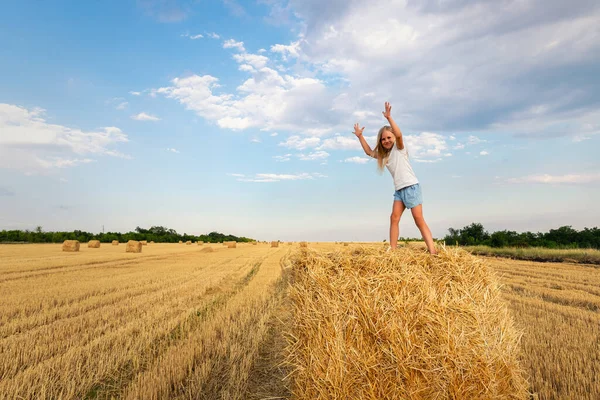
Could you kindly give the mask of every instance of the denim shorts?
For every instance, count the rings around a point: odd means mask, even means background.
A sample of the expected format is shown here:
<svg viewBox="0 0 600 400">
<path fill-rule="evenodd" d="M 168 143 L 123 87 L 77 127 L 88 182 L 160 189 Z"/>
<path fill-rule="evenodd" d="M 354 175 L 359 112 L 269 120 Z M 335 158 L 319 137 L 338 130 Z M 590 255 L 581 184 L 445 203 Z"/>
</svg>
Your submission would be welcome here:
<svg viewBox="0 0 600 400">
<path fill-rule="evenodd" d="M 419 183 L 403 188 L 394 192 L 394 201 L 402 201 L 406 208 L 410 209 L 419 205 L 423 202 L 421 189 Z"/>
</svg>

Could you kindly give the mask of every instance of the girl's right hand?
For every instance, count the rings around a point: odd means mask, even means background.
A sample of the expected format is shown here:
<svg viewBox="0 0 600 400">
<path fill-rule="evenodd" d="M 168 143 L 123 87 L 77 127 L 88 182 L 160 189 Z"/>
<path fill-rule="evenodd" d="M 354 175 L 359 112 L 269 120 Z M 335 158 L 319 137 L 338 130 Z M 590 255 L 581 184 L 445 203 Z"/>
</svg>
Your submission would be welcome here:
<svg viewBox="0 0 600 400">
<path fill-rule="evenodd" d="M 363 133 L 364 127 L 360 128 L 358 123 L 357 122 L 354 126 L 354 134 L 358 137 L 360 137 Z"/>
</svg>

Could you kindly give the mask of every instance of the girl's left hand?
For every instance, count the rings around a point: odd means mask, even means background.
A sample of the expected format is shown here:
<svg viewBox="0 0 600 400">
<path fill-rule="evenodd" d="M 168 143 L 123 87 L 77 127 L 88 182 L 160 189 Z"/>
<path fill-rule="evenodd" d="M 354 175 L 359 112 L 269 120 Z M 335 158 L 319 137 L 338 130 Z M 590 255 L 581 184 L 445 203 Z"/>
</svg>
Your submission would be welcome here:
<svg viewBox="0 0 600 400">
<path fill-rule="evenodd" d="M 392 108 L 389 102 L 385 102 L 385 110 L 386 111 L 382 112 L 383 116 L 387 119 L 391 118 L 391 110 Z"/>
</svg>

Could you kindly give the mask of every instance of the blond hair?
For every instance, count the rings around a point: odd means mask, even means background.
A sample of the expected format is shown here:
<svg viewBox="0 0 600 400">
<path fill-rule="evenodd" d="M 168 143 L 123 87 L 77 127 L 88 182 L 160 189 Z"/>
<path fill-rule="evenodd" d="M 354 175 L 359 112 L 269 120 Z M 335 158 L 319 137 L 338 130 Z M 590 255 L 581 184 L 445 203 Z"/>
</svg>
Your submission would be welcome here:
<svg viewBox="0 0 600 400">
<path fill-rule="evenodd" d="M 378 169 L 381 173 L 383 171 L 391 150 L 385 149 L 381 144 L 381 140 L 383 132 L 386 131 L 393 133 L 391 126 L 386 125 L 381 128 L 378 133 L 377 139 L 377 143 L 373 152 L 373 156 L 377 159 Z"/>
</svg>

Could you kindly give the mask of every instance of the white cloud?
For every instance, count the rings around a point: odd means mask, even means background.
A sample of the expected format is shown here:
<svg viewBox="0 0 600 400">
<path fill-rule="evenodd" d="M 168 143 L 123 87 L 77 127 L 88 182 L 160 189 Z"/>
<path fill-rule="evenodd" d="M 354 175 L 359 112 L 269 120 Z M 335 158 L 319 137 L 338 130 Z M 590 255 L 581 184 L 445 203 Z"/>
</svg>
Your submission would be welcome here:
<svg viewBox="0 0 600 400">
<path fill-rule="evenodd" d="M 273 156 L 274 160 L 278 162 L 285 162 L 290 161 L 292 154 L 287 154 L 283 155 Z"/>
<path fill-rule="evenodd" d="M 484 150 L 479 153 L 481 156 L 485 156 L 489 155 L 489 152 Z"/>
<path fill-rule="evenodd" d="M 461 143 L 458 143 L 451 148 L 455 150 L 464 149 L 465 147 L 465 145 Z"/>
<path fill-rule="evenodd" d="M 582 174 L 577 174 L 555 175 L 544 174 L 530 175 L 519 178 L 513 178 L 507 179 L 507 183 L 524 184 L 530 183 L 553 184 L 585 184 L 595 182 L 600 182 L 600 173 L 586 173 Z"/>
<path fill-rule="evenodd" d="M 244 44 L 243 42 L 239 42 L 233 39 L 230 39 L 223 42 L 223 48 L 234 48 L 241 52 L 245 52 Z"/>
<path fill-rule="evenodd" d="M 191 35 L 188 37 L 192 40 L 196 40 L 205 37 L 201 34 L 197 34 L 195 35 Z"/>
<path fill-rule="evenodd" d="M 288 57 L 297 58 L 299 57 L 300 43 L 301 42 L 297 41 L 293 42 L 289 45 L 276 44 L 270 47 L 270 51 L 276 53 L 280 53 L 285 61 Z"/>
<path fill-rule="evenodd" d="M 343 150 L 362 150 L 359 140 L 355 135 L 349 136 L 342 136 L 338 135 L 333 137 L 324 139 L 322 144 L 318 149 Z M 375 142 L 377 136 L 373 136 L 364 138 L 370 143 Z"/>
<path fill-rule="evenodd" d="M 141 112 L 141 113 L 134 115 L 131 116 L 131 120 L 132 119 L 140 121 L 158 121 L 161 119 L 155 116 L 151 115 L 150 115 L 144 112 Z"/>
<path fill-rule="evenodd" d="M 210 75 L 195 75 L 172 79 L 172 86 L 151 90 L 150 95 L 161 94 L 177 100 L 188 109 L 192 110 L 205 119 L 216 122 L 220 128 L 239 130 L 256 127 L 266 131 L 277 129 L 317 136 L 330 133 L 342 118 L 339 114 L 329 110 L 333 95 L 324 82 L 312 77 L 284 74 L 268 66 L 271 62 L 265 55 L 246 53 L 239 42 L 230 39 L 224 46 L 243 50 L 232 57 L 240 64 L 239 69 L 251 76 L 237 87 L 235 92 L 224 92 L 219 84 L 219 79 Z"/>
<path fill-rule="evenodd" d="M 244 182 L 273 182 L 286 181 L 307 180 L 311 180 L 317 178 L 325 178 L 326 176 L 319 173 L 315 173 L 283 174 L 261 173 L 262 174 L 257 174 L 253 177 L 240 177 L 236 180 Z"/>
<path fill-rule="evenodd" d="M 447 153 L 448 147 L 444 136 L 435 133 L 427 132 L 423 132 L 418 135 L 404 135 L 404 139 L 409 155 L 417 161 L 422 162 L 436 162 L 441 160 L 437 159 Z"/>
<path fill-rule="evenodd" d="M 220 39 L 220 35 L 217 34 L 213 32 L 209 32 L 211 33 L 207 33 L 207 35 L 209 38 L 216 39 Z"/>
<path fill-rule="evenodd" d="M 81 156 L 90 154 L 112 156 L 126 158 L 130 157 L 110 148 L 120 143 L 128 142 L 127 136 L 118 127 L 105 127 L 98 130 L 90 131 L 49 123 L 44 118 L 46 111 L 40 108 L 29 109 L 14 105 L 0 103 L 0 164 L 0 168 L 20 169 L 29 172 L 38 172 L 55 168 L 71 167 L 77 165 L 92 162 L 91 158 Z"/>
<path fill-rule="evenodd" d="M 42 167 L 47 169 L 56 168 L 61 168 L 72 167 L 78 165 L 90 163 L 94 162 L 97 160 L 87 158 L 85 159 L 68 159 L 57 157 L 39 161 Z"/>
<path fill-rule="evenodd" d="M 486 142 L 486 140 L 480 139 L 480 138 L 476 136 L 470 135 L 467 140 L 467 144 L 469 145 L 473 145 Z"/>
<path fill-rule="evenodd" d="M 289 0 L 284 7 L 282 2 L 270 2 L 273 15 L 277 15 L 298 30 L 300 39 L 293 48 L 294 56 L 310 71 L 327 74 L 349 84 L 340 91 L 348 96 L 350 107 L 344 107 L 344 118 L 356 110 L 378 110 L 373 107 L 391 96 L 390 92 L 403 94 L 391 98 L 395 110 L 401 110 L 407 117 L 401 119 L 403 127 L 413 131 L 491 131 L 524 135 L 583 135 L 587 125 L 595 126 L 594 133 L 599 131 L 600 115 L 594 115 L 596 86 L 591 83 L 590 66 L 600 63 L 600 33 L 597 29 L 600 7 L 596 1 L 581 1 L 564 8 L 564 0 L 541 0 L 500 2 L 436 1 L 401 1 L 375 0 L 367 2 L 329 2 L 325 5 L 318 0 Z M 374 100 L 363 104 L 356 100 L 365 92 L 375 93 Z M 275 45 L 278 52 L 292 55 L 287 49 L 291 46 Z M 590 79 L 577 78 L 588 75 Z M 368 30 L 356 28 L 368 26 Z"/>
<path fill-rule="evenodd" d="M 284 142 L 280 142 L 278 146 L 281 146 L 298 150 L 303 150 L 307 148 L 314 147 L 318 146 L 320 142 L 320 138 L 316 137 L 301 138 L 300 136 L 291 136 Z"/>
<path fill-rule="evenodd" d="M 327 158 L 330 154 L 324 151 L 316 151 L 308 154 L 304 154 L 302 153 L 298 154 L 299 159 L 305 161 L 322 160 Z"/>
<path fill-rule="evenodd" d="M 278 133 L 276 132 L 274 132 L 269 135 L 272 137 L 278 136 Z"/>
<path fill-rule="evenodd" d="M 122 102 L 118 105 L 117 105 L 116 109 L 118 110 L 122 110 L 126 109 L 129 103 L 127 102 Z"/>
<path fill-rule="evenodd" d="M 343 162 L 348 163 L 366 164 L 367 163 L 372 160 L 374 159 L 365 157 L 354 156 L 356 157 L 352 157 L 344 159 Z"/>
<path fill-rule="evenodd" d="M 246 176 L 244 174 L 234 173 L 229 173 L 226 175 L 236 177 L 242 177 Z"/>
<path fill-rule="evenodd" d="M 261 143 L 261 140 L 258 138 L 254 137 L 249 140 L 253 143 Z"/>
<path fill-rule="evenodd" d="M 129 94 L 136 96 L 140 96 L 141 94 L 141 92 L 135 91 L 130 91 Z"/>
<path fill-rule="evenodd" d="M 167 148 L 166 150 L 173 153 L 179 154 L 181 152 L 179 151 L 174 148 Z"/>
<path fill-rule="evenodd" d="M 234 53 L 233 57 L 238 63 L 243 64 L 240 66 L 240 70 L 244 70 L 247 72 L 255 72 L 255 70 L 259 70 L 266 67 L 269 60 L 267 57 L 261 55 L 245 53 L 235 54 Z M 253 68 L 248 68 L 249 65 Z"/>
</svg>

